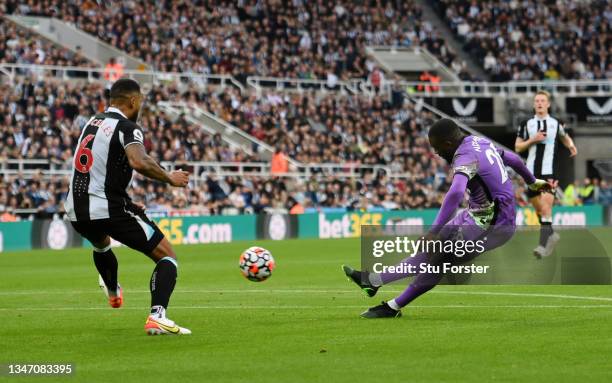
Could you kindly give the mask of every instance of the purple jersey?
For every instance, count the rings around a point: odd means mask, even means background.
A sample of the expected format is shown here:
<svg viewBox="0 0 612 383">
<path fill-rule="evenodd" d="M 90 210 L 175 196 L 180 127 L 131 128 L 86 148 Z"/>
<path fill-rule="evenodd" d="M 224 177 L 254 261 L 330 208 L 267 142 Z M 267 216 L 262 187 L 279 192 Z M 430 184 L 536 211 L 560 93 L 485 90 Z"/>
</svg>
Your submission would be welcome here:
<svg viewBox="0 0 612 383">
<path fill-rule="evenodd" d="M 454 155 L 452 163 L 452 168 L 455 174 L 460 173 L 465 174 L 468 178 L 467 188 L 469 192 L 469 211 L 493 211 L 494 201 L 504 201 L 504 205 L 509 204 L 514 205 L 514 197 L 512 183 L 508 176 L 503 160 L 503 150 L 496 148 L 488 139 L 471 135 L 464 138 Z"/>
</svg>

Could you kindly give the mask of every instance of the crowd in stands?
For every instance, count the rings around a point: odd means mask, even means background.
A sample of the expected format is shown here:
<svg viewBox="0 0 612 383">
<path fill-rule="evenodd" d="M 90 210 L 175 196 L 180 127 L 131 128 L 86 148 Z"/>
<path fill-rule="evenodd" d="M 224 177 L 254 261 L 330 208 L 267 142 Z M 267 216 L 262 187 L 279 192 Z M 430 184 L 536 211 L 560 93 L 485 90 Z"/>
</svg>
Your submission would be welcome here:
<svg viewBox="0 0 612 383">
<path fill-rule="evenodd" d="M 367 78 L 376 68 L 375 62 L 366 58 L 365 49 L 366 45 L 407 47 L 418 46 L 425 47 L 450 67 L 456 56 L 430 22 L 423 20 L 421 8 L 413 1 L 394 0 L 375 2 L 336 1 L 330 2 L 296 0 L 291 2 L 246 0 L 240 1 L 154 1 L 138 0 L 120 3 L 85 0 L 68 1 L 52 0 L 29 2 L 0 0 L 8 14 L 48 16 L 60 18 L 134 56 L 142 59 L 158 71 L 230 74 L 241 80 L 253 75 L 327 80 L 332 83 L 340 79 Z"/>
<path fill-rule="evenodd" d="M 162 209 L 187 207 L 214 214 L 228 208 L 257 212 L 265 208 L 304 209 L 322 207 L 340 207 L 352 209 L 380 207 L 385 208 L 427 207 L 439 205 L 446 174 L 444 164 L 428 151 L 423 127 L 432 116 L 409 107 L 398 108 L 379 98 L 371 100 L 355 96 L 317 98 L 314 94 L 290 95 L 271 93 L 262 99 L 230 90 L 220 93 L 202 91 L 191 88 L 181 91 L 172 86 L 161 86 L 151 89 L 148 105 L 155 105 L 156 101 L 172 99 L 196 103 L 272 145 L 284 156 L 308 163 L 333 162 L 339 163 L 383 165 L 392 172 L 411 172 L 408 178 L 389 178 L 382 172 L 368 171 L 359 179 L 322 176 L 323 170 L 314 169 L 314 177 L 298 182 L 291 178 L 217 177 L 213 173 L 200 175 L 205 181 L 186 191 L 151 184 L 137 177 L 135 181 L 135 197 L 152 206 Z M 0 85 L 0 161 L 11 159 L 46 159 L 58 169 L 69 169 L 80 131 L 90 116 L 106 107 L 106 90 L 102 84 L 74 81 L 64 82 L 56 79 L 36 80 L 29 77 L 18 77 L 13 84 Z M 173 120 L 162 111 L 146 107 L 141 113 L 140 123 L 145 132 L 144 146 L 155 160 L 177 163 L 192 161 L 253 162 L 262 159 L 231 148 L 217 135 L 211 135 L 181 117 Z M 0 198 L 0 205 L 16 209 L 36 209 L 42 214 L 59 213 L 69 179 L 62 176 L 49 181 L 40 177 L 31 179 L 14 174 L 2 178 L 2 189 L 9 192 Z"/>
<path fill-rule="evenodd" d="M 333 93 L 322 95 L 311 92 L 289 94 L 285 93 L 269 92 L 260 98 L 253 94 L 241 94 L 235 89 L 227 89 L 222 93 L 203 93 L 193 89 L 182 92 L 164 86 L 163 92 L 155 88 L 150 92 L 153 100 L 176 99 L 198 103 L 211 112 L 255 137 L 277 148 L 281 148 L 286 155 L 303 163 L 355 163 L 365 165 L 383 164 L 396 172 L 412 171 L 418 174 L 439 168 L 440 163 L 427 149 L 427 142 L 424 129 L 435 117 L 425 110 L 416 110 L 414 105 L 398 99 L 396 104 L 381 97 L 369 98 L 361 95 L 343 96 Z"/>
<path fill-rule="evenodd" d="M 330 84 L 353 78 L 369 79 L 374 84 L 382 74 L 375 62 L 367 57 L 364 47 L 386 45 L 402 47 L 424 46 L 466 81 L 472 79 L 465 66 L 430 22 L 423 19 L 423 11 L 415 1 L 356 2 L 352 1 L 320 2 L 296 0 L 291 2 L 246 0 L 212 2 L 203 0 L 150 2 L 145 0 L 116 3 L 87 0 L 64 1 L 54 0 L 27 2 L 0 0 L 0 13 L 58 17 L 136 57 L 140 58 L 158 71 L 212 74 L 230 74 L 242 81 L 252 75 L 326 80 Z M 612 4 L 606 0 L 508 1 L 435 0 L 434 5 L 464 45 L 464 49 L 479 60 L 493 81 L 559 79 L 612 79 L 611 29 L 612 23 Z M 0 23 L 0 62 L 12 62 L 88 66 L 88 62 L 78 53 L 68 51 L 35 37 L 3 19 Z"/>
<path fill-rule="evenodd" d="M 135 200 L 144 203 L 153 211 L 162 212 L 179 209 L 199 214 L 216 214 L 231 212 L 258 212 L 270 208 L 297 212 L 320 208 L 371 209 L 407 209 L 439 206 L 448 184 L 447 166 L 428 149 L 424 128 L 433 117 L 408 105 L 401 107 L 379 98 L 368 99 L 357 96 L 270 93 L 260 98 L 231 90 L 218 93 L 190 88 L 180 91 L 173 86 L 158 86 L 150 91 L 148 105 L 155 105 L 156 101 L 172 99 L 196 103 L 277 148 L 277 154 L 308 163 L 330 162 L 381 165 L 396 173 L 404 173 L 403 177 L 390 177 L 383 171 L 364 171 L 359 178 L 341 177 L 321 171 L 310 178 L 300 179 L 274 176 L 266 178 L 252 176 L 222 177 L 207 169 L 201 170 L 201 181 L 184 190 L 172 188 L 135 177 L 133 193 Z M 102 84 L 75 81 L 65 82 L 54 79 L 39 81 L 24 76 L 11 85 L 0 85 L 0 162 L 10 159 L 47 159 L 58 169 L 69 170 L 75 146 L 81 129 L 92 114 L 107 107 L 106 90 Z M 159 110 L 145 107 L 139 120 L 145 132 L 145 147 L 155 160 L 177 163 L 192 161 L 254 162 L 262 159 L 231 148 L 217 135 L 211 135 L 180 117 L 174 120 Z M 68 176 L 43 177 L 40 173 L 31 178 L 13 173 L 0 178 L 0 214 L 21 209 L 29 209 L 42 217 L 61 213 L 69 182 Z M 566 204 L 602 202 L 610 204 L 611 190 L 606 182 L 593 181 L 592 186 L 575 186 L 574 192 L 565 191 L 574 198 Z M 519 200 L 524 202 L 522 188 L 517 188 Z"/>
<path fill-rule="evenodd" d="M 193 214 L 211 214 L 249 212 L 256 213 L 269 208 L 298 212 L 321 208 L 368 209 L 409 209 L 439 206 L 448 183 L 446 166 L 428 150 L 423 128 L 431 117 L 408 106 L 398 109 L 377 98 L 369 100 L 354 96 L 335 97 L 325 96 L 318 98 L 313 94 L 285 95 L 270 93 L 266 97 L 258 98 L 229 91 L 218 94 L 189 89 L 180 93 L 175 87 L 155 87 L 150 94 L 151 100 L 163 100 L 170 96 L 200 104 L 252 134 L 262 133 L 259 138 L 280 148 L 277 152 L 307 162 L 367 163 L 385 165 L 397 172 L 410 172 L 406 177 L 390 177 L 381 171 L 367 172 L 355 178 L 319 173 L 302 180 L 285 177 L 221 177 L 208 170 L 201 172 L 201 181 L 187 189 L 171 188 L 136 176 L 132 195 L 135 200 L 146 204 L 150 211 L 161 213 L 178 209 Z M 91 114 L 106 107 L 105 88 L 95 83 L 60 82 L 51 80 L 35 82 L 25 78 L 12 87 L 2 85 L 0 109 L 0 159 L 47 159 L 61 169 L 69 169 L 75 144 L 81 129 Z M 147 108 L 142 112 L 140 122 L 145 131 L 145 147 L 156 160 L 173 162 L 200 161 L 247 162 L 261 160 L 230 148 L 217 136 L 207 134 L 181 117 L 174 120 L 160 111 Z M 4 219 L 9 219 L 14 210 L 29 209 L 40 216 L 48 216 L 62 212 L 62 203 L 68 190 L 69 180 L 68 176 L 43 177 L 41 172 L 30 179 L 17 174 L 5 175 L 0 179 L 0 205 Z M 611 203 L 612 190 L 606 182 L 593 180 L 591 185 L 570 185 L 566 190 L 567 204 Z M 523 188 L 517 187 L 517 198 L 525 204 Z"/>
<path fill-rule="evenodd" d="M 340 208 L 351 211 L 435 208 L 440 206 L 443 196 L 441 189 L 423 180 L 391 179 L 383 175 L 367 174 L 360 178 L 349 178 L 343 179 L 333 176 L 300 180 L 278 177 L 265 178 L 255 177 L 218 177 L 212 172 L 204 181 L 185 189 L 172 188 L 162 184 L 136 177 L 130 194 L 135 202 L 144 204 L 151 215 L 162 215 L 176 212 L 189 215 L 248 214 L 259 213 L 271 209 L 289 212 L 293 214 L 314 211 L 324 208 Z M 63 214 L 63 206 L 61 202 L 65 200 L 69 185 L 69 176 L 45 178 L 40 172 L 28 180 L 18 175 L 0 177 L 0 222 L 17 220 L 27 217 L 51 217 Z M 597 204 L 612 205 L 612 183 L 594 178 L 568 185 L 565 190 L 563 200 L 559 202 L 567 206 Z M 528 206 L 524 187 L 519 182 L 515 190 L 519 206 Z M 18 211 L 27 209 L 28 214 L 19 216 Z"/>
<path fill-rule="evenodd" d="M 94 65 L 84 57 L 78 48 L 76 51 L 70 51 L 48 41 L 36 34 L 19 27 L 12 22 L 0 16 L 0 63 L 19 64 L 53 65 L 64 66 L 74 66 L 89 67 Z M 1 7 L 2 0 L 0 0 L 0 14 L 2 14 Z"/>
<path fill-rule="evenodd" d="M 568 184 L 563 191 L 563 198 L 562 203 L 567 206 L 591 205 L 597 203 L 608 205 L 612 204 L 612 185 L 605 180 L 601 180 L 597 178 L 590 178 L 586 177 L 582 182 L 576 181 L 572 184 Z"/>
<path fill-rule="evenodd" d="M 612 205 L 612 183 L 604 179 L 596 178 L 584 178 L 586 179 L 569 184 L 565 188 L 561 188 L 559 198 L 561 198 L 555 202 L 565 206 L 577 206 L 597 204 L 608 205 Z M 522 182 L 515 182 L 514 188 L 516 200 L 519 206 L 530 206 L 529 202 L 527 198 L 525 186 Z"/>
<path fill-rule="evenodd" d="M 612 78 L 612 37 L 611 33 L 612 19 L 612 2 L 604 0 L 583 1 L 579 0 L 550 0 L 546 1 L 528 0 L 490 0 L 484 1 L 462 0 L 437 0 L 435 4 L 441 17 L 445 19 L 458 38 L 463 41 L 465 50 L 478 59 L 494 81 L 578 79 L 594 80 Z"/>
</svg>

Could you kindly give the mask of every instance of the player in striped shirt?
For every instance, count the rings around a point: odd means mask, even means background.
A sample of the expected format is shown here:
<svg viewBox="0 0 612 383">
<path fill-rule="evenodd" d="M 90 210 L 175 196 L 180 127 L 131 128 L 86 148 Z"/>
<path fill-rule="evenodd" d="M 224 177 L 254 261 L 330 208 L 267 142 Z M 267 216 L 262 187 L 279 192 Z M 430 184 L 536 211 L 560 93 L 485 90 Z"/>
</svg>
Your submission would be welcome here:
<svg viewBox="0 0 612 383">
<path fill-rule="evenodd" d="M 558 182 L 555 166 L 557 143 L 560 142 L 569 149 L 571 158 L 578 154 L 572 138 L 566 133 L 562 122 L 549 115 L 550 101 L 550 94 L 545 91 L 538 91 L 534 98 L 535 117 L 522 122 L 519 127 L 515 145 L 515 149 L 517 153 L 528 151 L 527 168 L 538 178 L 544 179 L 556 186 Z M 548 256 L 553 253 L 554 248 L 560 237 L 552 228 L 552 207 L 554 203 L 554 194 L 550 192 L 538 192 L 529 190 L 527 193 L 530 203 L 534 206 L 541 225 L 539 243 L 534 250 L 534 255 L 538 258 Z"/>
<path fill-rule="evenodd" d="M 180 327 L 166 317 L 166 309 L 176 282 L 178 265 L 176 256 L 169 242 L 154 222 L 149 219 L 144 212 L 144 207 L 133 203 L 127 192 L 134 170 L 147 177 L 178 187 L 187 187 L 190 173 L 183 171 L 167 172 L 145 152 L 143 131 L 136 123 L 143 99 L 139 84 L 132 79 L 119 79 L 110 88 L 110 106 L 107 110 L 92 117 L 84 127 L 75 150 L 70 188 L 65 204 L 66 213 L 74 228 L 93 245 L 93 259 L 100 276 L 100 285 L 108 296 L 110 305 L 118 309 L 123 303 L 123 292 L 117 280 L 118 263 L 111 247 L 111 238 L 147 255 L 156 263 L 150 282 L 151 300 L 151 311 L 144 326 L 147 334 L 191 334 L 190 330 Z"/>
</svg>

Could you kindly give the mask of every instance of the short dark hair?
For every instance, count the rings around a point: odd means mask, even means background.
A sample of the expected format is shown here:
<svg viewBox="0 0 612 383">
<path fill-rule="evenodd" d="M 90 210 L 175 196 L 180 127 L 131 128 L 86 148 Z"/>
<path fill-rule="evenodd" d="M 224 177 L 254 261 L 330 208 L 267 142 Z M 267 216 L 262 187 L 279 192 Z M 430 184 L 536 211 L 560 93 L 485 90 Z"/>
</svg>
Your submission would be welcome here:
<svg viewBox="0 0 612 383">
<path fill-rule="evenodd" d="M 442 118 L 434 123 L 429 130 L 428 137 L 435 137 L 443 139 L 452 139 L 457 138 L 463 135 L 463 133 L 459 126 L 451 119 L 446 118 Z"/>
<path fill-rule="evenodd" d="M 122 78 L 114 82 L 110 90 L 110 100 L 115 99 L 128 97 L 134 93 L 140 93 L 140 86 L 137 81 L 127 78 Z"/>
</svg>

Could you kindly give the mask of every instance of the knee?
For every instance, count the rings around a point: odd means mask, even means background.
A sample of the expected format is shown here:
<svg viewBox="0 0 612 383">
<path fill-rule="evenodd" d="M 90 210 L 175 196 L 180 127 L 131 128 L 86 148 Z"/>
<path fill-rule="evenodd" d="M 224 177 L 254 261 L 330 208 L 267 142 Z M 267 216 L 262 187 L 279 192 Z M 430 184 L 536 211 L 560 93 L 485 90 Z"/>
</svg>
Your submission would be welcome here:
<svg viewBox="0 0 612 383">
<path fill-rule="evenodd" d="M 99 242 L 91 242 L 93 246 L 95 252 L 98 252 L 103 253 L 111 249 L 111 242 L 110 237 L 106 236 L 104 239 Z"/>
<path fill-rule="evenodd" d="M 540 209 L 542 214 L 548 215 L 552 212 L 552 208 L 551 203 L 546 203 L 542 205 Z"/>
<path fill-rule="evenodd" d="M 169 258 L 175 261 L 177 260 L 177 256 L 169 243 L 164 239 L 153 251 L 150 256 L 154 260 L 157 262 L 165 258 Z"/>
</svg>

